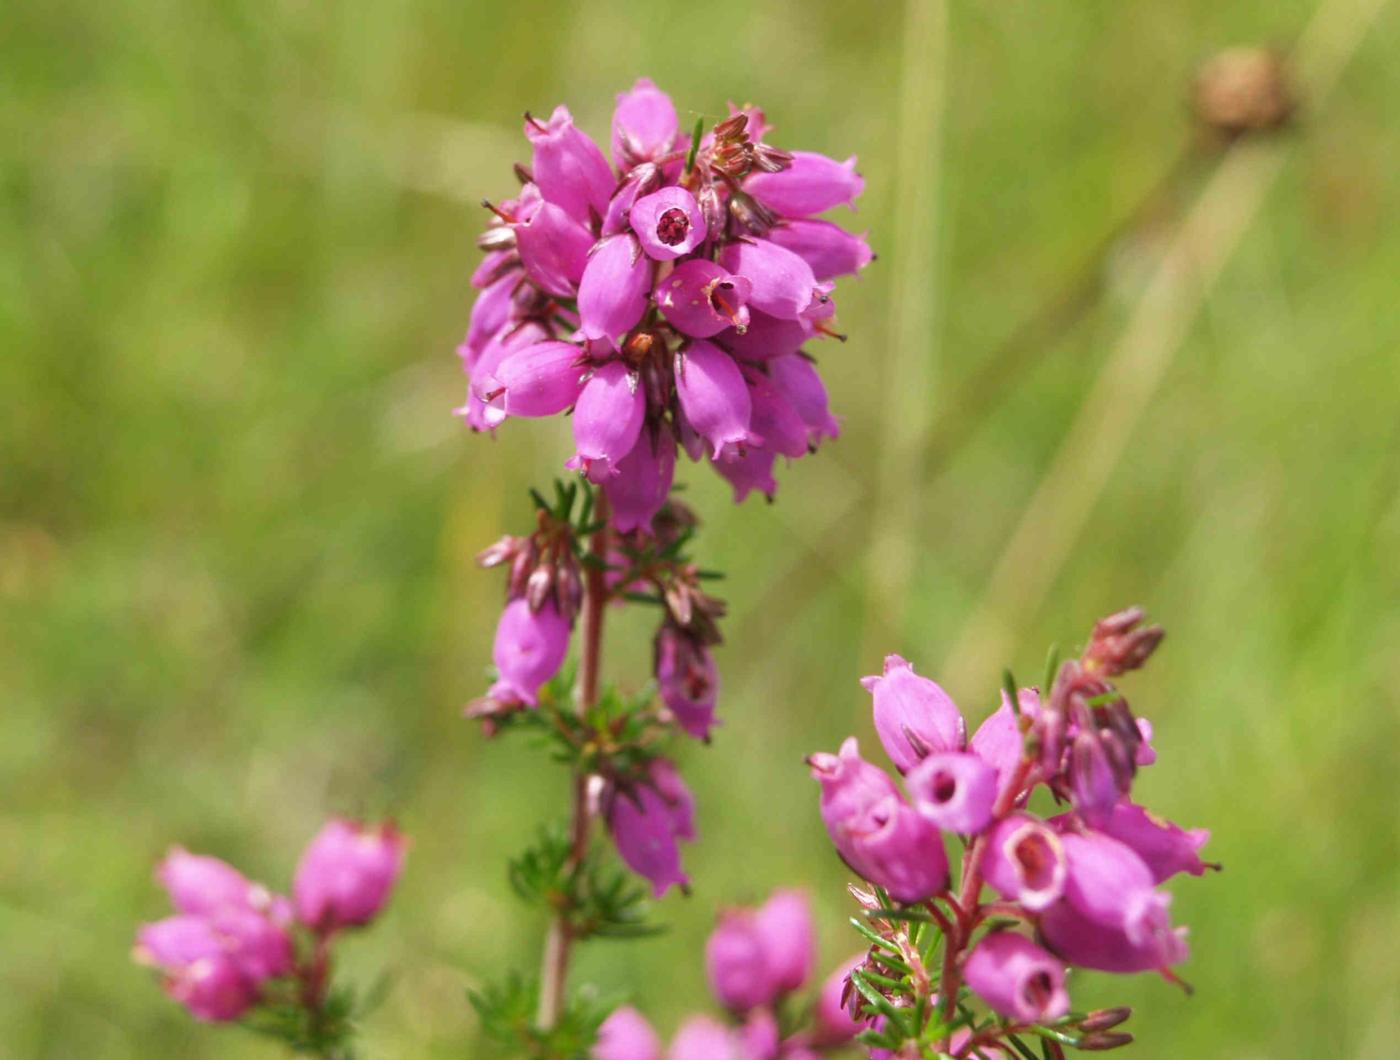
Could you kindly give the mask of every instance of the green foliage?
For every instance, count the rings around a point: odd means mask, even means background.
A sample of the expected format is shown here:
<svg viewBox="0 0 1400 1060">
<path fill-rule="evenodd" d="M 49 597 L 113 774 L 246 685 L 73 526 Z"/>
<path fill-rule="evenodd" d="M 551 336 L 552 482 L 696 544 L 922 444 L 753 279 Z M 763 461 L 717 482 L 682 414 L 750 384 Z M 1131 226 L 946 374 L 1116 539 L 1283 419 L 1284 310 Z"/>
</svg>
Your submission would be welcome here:
<svg viewBox="0 0 1400 1060">
<path fill-rule="evenodd" d="M 564 918 L 575 941 L 591 938 L 625 939 L 638 938 L 660 933 L 664 927 L 647 921 L 647 890 L 629 873 L 610 862 L 611 852 L 598 844 L 591 846 L 579 864 L 572 862 L 573 842 L 565 826 L 543 830 L 535 844 L 509 862 L 508 875 L 512 887 L 520 897 Z"/>
<path fill-rule="evenodd" d="M 354 991 L 348 987 L 331 990 L 318 1009 L 310 1011 L 294 996 L 278 997 L 275 992 L 241 1021 L 242 1025 L 257 1033 L 280 1041 L 293 1052 L 333 1060 L 352 1060 L 356 1055 L 353 1044 L 357 1019 L 375 1006 L 366 999 L 364 1003 L 358 1003 Z"/>
<path fill-rule="evenodd" d="M 532 979 L 512 972 L 503 982 L 468 992 L 468 997 L 479 1018 L 483 1035 L 499 1050 L 496 1054 L 501 1057 L 526 1057 L 535 1060 L 584 1060 L 597 1036 L 598 1027 L 614 1005 L 592 996 L 580 994 L 570 998 L 554 1027 L 544 1032 L 534 1024 L 538 1001 L 538 984 Z"/>
</svg>

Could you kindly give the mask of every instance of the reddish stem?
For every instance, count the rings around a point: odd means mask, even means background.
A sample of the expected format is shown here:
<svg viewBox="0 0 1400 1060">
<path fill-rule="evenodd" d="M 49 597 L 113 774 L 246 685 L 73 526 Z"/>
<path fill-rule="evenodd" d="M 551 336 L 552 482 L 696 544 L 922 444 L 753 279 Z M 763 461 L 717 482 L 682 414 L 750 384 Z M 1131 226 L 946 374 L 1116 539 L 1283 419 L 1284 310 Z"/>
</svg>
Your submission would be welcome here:
<svg viewBox="0 0 1400 1060">
<path fill-rule="evenodd" d="M 589 549 L 595 561 L 586 567 L 584 600 L 581 618 L 581 651 L 577 690 L 577 710 L 583 715 L 597 703 L 603 629 L 608 592 L 604 567 L 608 550 L 610 512 L 606 497 L 600 490 L 596 495 L 595 517 L 602 527 L 592 536 Z M 545 943 L 542 961 L 537 1023 L 542 1030 L 550 1030 L 557 1023 L 563 1007 L 573 940 L 568 919 L 568 909 L 562 909 L 551 924 Z M 586 857 L 593 816 L 588 799 L 588 776 L 581 774 L 575 777 L 572 814 L 572 850 L 569 861 L 569 871 L 577 870 Z"/>
</svg>

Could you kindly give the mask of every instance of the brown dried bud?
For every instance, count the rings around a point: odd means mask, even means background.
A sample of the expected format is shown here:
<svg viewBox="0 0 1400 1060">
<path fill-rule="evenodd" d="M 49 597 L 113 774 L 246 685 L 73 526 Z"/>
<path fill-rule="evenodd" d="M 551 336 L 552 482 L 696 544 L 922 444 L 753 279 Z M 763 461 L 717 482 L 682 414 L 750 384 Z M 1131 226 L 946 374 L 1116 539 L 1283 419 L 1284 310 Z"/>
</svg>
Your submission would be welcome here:
<svg viewBox="0 0 1400 1060">
<path fill-rule="evenodd" d="M 1270 49 L 1257 47 L 1237 47 L 1224 50 L 1207 60 L 1199 69 L 1194 86 L 1194 108 L 1199 119 L 1209 128 L 1229 139 L 1248 134 L 1274 130 L 1286 125 L 1297 109 L 1285 62 L 1280 55 Z"/>
<path fill-rule="evenodd" d="M 1134 1036 L 1127 1032 L 1106 1031 L 1088 1035 L 1077 1042 L 1077 1048 L 1082 1051 L 1107 1051 L 1131 1044 L 1134 1040 Z"/>
<path fill-rule="evenodd" d="M 1090 1013 L 1079 1023 L 1079 1029 L 1084 1032 L 1093 1032 L 1109 1030 L 1121 1024 L 1132 1016 L 1132 1007 L 1124 1006 L 1112 1008 L 1097 1010 Z"/>
<path fill-rule="evenodd" d="M 755 199 L 745 194 L 736 194 L 731 197 L 729 204 L 730 213 L 738 223 L 756 236 L 765 236 L 777 221 L 777 217 L 771 210 Z"/>
<path fill-rule="evenodd" d="M 782 172 L 790 167 L 794 161 L 794 157 L 791 153 L 763 143 L 754 145 L 753 152 L 753 166 L 763 172 L 772 173 Z"/>
<path fill-rule="evenodd" d="M 554 567 L 552 563 L 546 562 L 537 566 L 527 580 L 525 596 L 531 610 L 538 611 L 552 593 L 554 586 Z"/>
<path fill-rule="evenodd" d="M 732 115 L 714 126 L 713 136 L 716 141 L 727 141 L 745 138 L 748 122 L 748 115 L 741 112 Z"/>
<path fill-rule="evenodd" d="M 526 539 L 511 535 L 505 535 L 496 542 L 479 552 L 476 557 L 477 564 L 484 568 L 491 568 L 514 559 L 520 550 L 526 546 Z"/>
<path fill-rule="evenodd" d="M 512 563 L 508 585 L 508 594 L 511 599 L 524 594 L 528 580 L 534 570 L 536 561 L 538 557 L 538 549 L 532 538 L 526 546 L 517 553 Z"/>
<path fill-rule="evenodd" d="M 1138 627 L 1145 617 L 1145 612 L 1139 607 L 1132 607 L 1109 616 L 1096 623 L 1083 659 L 1084 668 L 1111 677 L 1140 668 L 1154 652 L 1165 636 L 1165 631 L 1157 625 Z"/>
<path fill-rule="evenodd" d="M 712 184 L 706 184 L 698 193 L 697 200 L 706 223 L 709 240 L 717 240 L 724 234 L 726 215 L 723 201 L 716 187 Z"/>
<path fill-rule="evenodd" d="M 488 227 L 476 238 L 477 245 L 481 250 L 494 251 L 512 248 L 516 245 L 516 233 L 512 227 L 497 224 Z"/>
</svg>

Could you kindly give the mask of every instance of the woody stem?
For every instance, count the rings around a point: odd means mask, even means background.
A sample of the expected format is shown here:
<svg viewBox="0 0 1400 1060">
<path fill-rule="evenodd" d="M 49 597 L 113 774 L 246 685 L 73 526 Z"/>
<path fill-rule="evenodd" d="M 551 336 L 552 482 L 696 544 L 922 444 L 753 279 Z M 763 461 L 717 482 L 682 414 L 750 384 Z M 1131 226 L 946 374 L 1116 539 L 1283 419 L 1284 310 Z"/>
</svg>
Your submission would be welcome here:
<svg viewBox="0 0 1400 1060">
<path fill-rule="evenodd" d="M 606 496 L 598 490 L 595 512 L 601 527 L 592 537 L 589 545 L 590 563 L 586 566 L 584 599 L 581 617 L 581 653 L 576 696 L 578 713 L 585 714 L 597 703 L 603 629 L 607 596 L 605 565 L 608 546 L 610 514 Z M 541 1030 L 549 1030 L 556 1025 L 563 1007 L 573 938 L 566 905 L 557 912 L 546 938 L 542 960 L 539 999 L 536 1021 Z M 593 816 L 588 797 L 588 777 L 580 773 L 574 777 L 572 817 L 572 848 L 568 866 L 570 875 L 580 867 L 586 857 Z"/>
</svg>

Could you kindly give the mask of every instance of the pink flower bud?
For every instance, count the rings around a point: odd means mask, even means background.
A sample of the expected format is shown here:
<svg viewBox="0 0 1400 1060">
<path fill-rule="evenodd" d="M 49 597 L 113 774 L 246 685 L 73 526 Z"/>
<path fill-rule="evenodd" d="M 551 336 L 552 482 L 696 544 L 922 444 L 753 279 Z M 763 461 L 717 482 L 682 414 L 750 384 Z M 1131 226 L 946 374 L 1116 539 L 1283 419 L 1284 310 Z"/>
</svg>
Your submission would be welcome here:
<svg viewBox="0 0 1400 1060">
<path fill-rule="evenodd" d="M 997 792 L 999 797 L 1013 782 L 1025 753 L 1025 741 L 1017 716 L 1004 692 L 1001 706 L 982 723 L 969 741 L 969 750 L 976 754 L 995 770 L 997 779 Z M 1021 713 L 1034 718 L 1039 710 L 1039 697 L 1034 689 L 1021 689 L 1018 694 Z"/>
<path fill-rule="evenodd" d="M 775 1016 L 769 1009 L 757 1009 L 749 1013 L 744 1023 L 736 1032 L 738 1049 L 738 1055 L 747 1060 L 777 1060 L 781 1052 L 782 1060 L 800 1060 L 801 1053 L 782 1045 L 780 1028 Z"/>
<path fill-rule="evenodd" d="M 1090 919 L 1066 900 L 1054 904 L 1041 915 L 1040 930 L 1044 942 L 1065 961 L 1085 968 L 1122 974 L 1153 970 L 1164 971 L 1188 958 L 1185 928 L 1159 930 L 1139 942 L 1132 941 L 1124 931 Z"/>
<path fill-rule="evenodd" d="M 595 484 L 603 484 L 617 473 L 617 464 L 633 450 L 640 434 L 646 410 L 645 396 L 635 375 L 622 362 L 612 361 L 600 366 L 584 386 L 573 414 L 573 430 L 577 454 L 566 462 L 566 466 L 581 471 Z"/>
<path fill-rule="evenodd" d="M 801 257 L 811 268 L 818 281 L 829 280 L 841 275 L 857 273 L 873 260 L 873 255 L 865 236 L 853 234 L 830 222 L 815 220 L 789 220 L 770 229 L 766 238 Z"/>
<path fill-rule="evenodd" d="M 537 706 L 539 688 L 557 673 L 567 653 L 571 630 L 570 623 L 558 610 L 553 600 L 545 600 L 538 610 L 532 609 L 525 598 L 517 598 L 507 604 L 498 623 L 492 657 L 500 676 L 489 691 L 489 695 L 500 700 Z"/>
<path fill-rule="evenodd" d="M 622 859 L 636 872 L 651 881 L 655 897 L 660 897 L 673 885 L 687 886 L 688 878 L 681 868 L 678 841 L 694 839 L 693 800 L 670 762 L 657 758 L 651 763 L 649 783 L 628 791 L 613 793 L 607 813 L 608 827 Z"/>
<path fill-rule="evenodd" d="M 495 379 L 503 389 L 503 407 L 507 415 L 529 417 L 549 416 L 562 412 L 576 402 L 581 391 L 585 368 L 581 366 L 581 350 L 571 343 L 552 341 L 533 344 L 510 350 L 495 371 Z"/>
<path fill-rule="evenodd" d="M 180 967 L 205 957 L 222 954 L 224 950 L 223 941 L 208 919 L 200 915 L 180 914 L 142 925 L 138 931 L 133 957 L 137 963 L 168 969 Z"/>
<path fill-rule="evenodd" d="M 963 752 L 938 752 L 928 756 L 907 775 L 905 783 L 917 811 L 942 830 L 967 835 L 979 834 L 990 823 L 997 794 L 997 775 L 995 770 L 975 754 Z"/>
<path fill-rule="evenodd" d="M 1157 817 L 1138 805 L 1125 801 L 1119 803 L 1101 827 L 1103 832 L 1134 850 L 1151 871 L 1154 883 L 1159 883 L 1182 871 L 1198 877 L 1208 868 L 1218 869 L 1219 865 L 1203 862 L 1198 851 L 1210 837 L 1209 831 L 1204 829 L 1186 830 L 1167 820 Z M 1057 824 L 1062 818 L 1056 818 L 1050 823 Z"/>
<path fill-rule="evenodd" d="M 477 299 L 472 308 L 467 332 L 463 342 L 463 352 L 464 365 L 469 373 L 486 342 L 501 331 L 510 318 L 513 302 L 512 296 L 516 286 L 521 280 L 519 272 L 515 271 L 491 283 Z"/>
<path fill-rule="evenodd" d="M 373 826 L 332 818 L 304 850 L 295 874 L 293 896 L 297 920 L 318 932 L 327 933 L 342 928 L 366 924 L 376 916 L 387 900 L 401 870 L 405 851 L 405 841 L 391 823 Z"/>
<path fill-rule="evenodd" d="M 197 1019 L 208 1022 L 227 1022 L 240 1018 L 257 1000 L 257 987 L 242 972 L 231 957 L 221 955 L 202 958 L 171 972 L 166 979 L 165 988 L 170 997 L 183 1005 Z"/>
<path fill-rule="evenodd" d="M 813 972 L 816 954 L 813 923 L 809 900 L 804 892 L 797 890 L 778 890 L 756 912 L 756 924 L 762 938 L 769 965 L 779 992 L 786 993 L 801 989 Z"/>
<path fill-rule="evenodd" d="M 266 889 L 252 883 L 230 865 L 215 857 L 192 854 L 177 845 L 170 850 L 155 871 L 156 879 L 165 887 L 175 908 L 183 913 L 205 915 L 226 907 L 243 908 L 265 907 L 269 898 Z"/>
<path fill-rule="evenodd" d="M 899 770 L 906 773 L 929 753 L 962 750 L 966 739 L 965 723 L 957 707 L 943 689 L 930 679 L 916 675 L 911 664 L 896 654 L 885 658 L 883 675 L 863 678 L 861 684 L 872 694 L 875 727 L 884 749 Z"/>
<path fill-rule="evenodd" d="M 521 218 L 512 225 L 516 233 L 518 249 L 526 274 L 543 292 L 558 297 L 573 297 L 588 262 L 588 255 L 594 241 L 591 231 L 562 208 L 552 202 L 531 201 Z"/>
<path fill-rule="evenodd" d="M 719 457 L 727 445 L 739 446 L 751 441 L 749 429 L 752 410 L 748 387 L 733 359 L 719 348 L 704 340 L 696 340 L 676 356 L 676 388 L 681 407 L 690 426 L 712 446 L 714 456 Z"/>
<path fill-rule="evenodd" d="M 665 503 L 672 485 L 676 455 L 674 438 L 668 432 L 657 432 L 655 437 L 644 431 L 629 453 L 616 466 L 617 474 L 602 485 L 611 506 L 613 526 L 620 532 L 626 533 L 635 530 L 650 531 L 653 518 Z"/>
<path fill-rule="evenodd" d="M 750 307 L 780 319 L 791 320 L 814 317 L 828 300 L 829 284 L 819 284 L 810 267 L 801 257 L 775 243 L 762 239 L 732 241 L 720 253 L 719 264 L 730 272 L 747 278 L 752 284 L 748 300 Z"/>
<path fill-rule="evenodd" d="M 815 1005 L 816 1034 L 818 1043 L 834 1045 L 851 1039 L 864 1028 L 865 1024 L 852 1018 L 846 1000 L 850 973 L 864 964 L 866 955 L 860 954 L 848 960 L 829 975 L 824 981 Z"/>
<path fill-rule="evenodd" d="M 1106 819 L 1127 789 L 1122 768 L 1115 768 L 1113 738 L 1111 733 L 1103 734 L 1081 730 L 1071 743 L 1069 755 L 1068 781 L 1071 800 L 1077 812 L 1090 824 L 1097 825 Z"/>
<path fill-rule="evenodd" d="M 623 338 L 641 319 L 646 307 L 652 269 L 650 261 L 642 255 L 636 239 L 629 235 L 620 234 L 606 239 L 594 250 L 584 271 L 578 293 L 578 306 L 583 337 L 590 340 L 604 340 L 611 349 L 618 349 Z"/>
<path fill-rule="evenodd" d="M 1131 942 L 1138 945 L 1151 936 L 1169 928 L 1169 896 L 1155 891 L 1151 870 L 1130 847 L 1104 834 L 1069 832 L 1061 837 L 1068 868 L 1064 898 L 1087 918 L 1123 931 Z"/>
<path fill-rule="evenodd" d="M 1028 939 L 1008 931 L 1000 931 L 986 936 L 978 943 L 966 960 L 964 971 L 967 984 L 991 1009 L 1009 1020 L 1030 1023 L 1050 1022 L 1069 1011 L 1069 998 L 1064 986 L 1064 971 L 1062 963 Z"/>
<path fill-rule="evenodd" d="M 937 829 L 904 802 L 890 779 L 883 771 L 861 759 L 854 737 L 844 742 L 839 755 L 817 754 L 807 760 L 822 787 L 821 814 L 833 842 L 846 864 L 869 882 L 885 887 L 894 899 L 901 902 L 922 901 L 946 887 L 948 860 Z"/>
<path fill-rule="evenodd" d="M 751 491 L 757 490 L 771 500 L 778 486 L 772 474 L 776 457 L 772 451 L 764 448 L 750 447 L 741 453 L 730 450 L 711 460 L 712 467 L 733 486 L 736 503 L 742 502 Z"/>
<path fill-rule="evenodd" d="M 604 156 L 592 139 L 575 127 L 568 109 L 560 104 L 545 125 L 527 117 L 524 133 L 534 146 L 532 168 L 535 181 L 547 201 L 561 208 L 578 221 L 588 223 L 590 207 L 600 218 L 604 213 L 616 183 L 616 177 Z"/>
<path fill-rule="evenodd" d="M 612 155 L 619 168 L 625 168 L 644 160 L 655 161 L 672 149 L 678 134 L 678 120 L 674 105 L 668 95 L 659 89 L 648 78 L 639 78 L 629 91 L 618 95 L 612 122 Z"/>
<path fill-rule="evenodd" d="M 719 685 L 719 677 L 708 648 L 668 622 L 660 628 L 656 638 L 654 666 L 657 683 L 663 701 L 675 716 L 678 724 L 684 731 L 698 739 L 707 740 L 714 723 L 714 715 Z"/>
<path fill-rule="evenodd" d="M 732 275 L 713 262 L 703 258 L 696 258 L 680 263 L 672 273 L 657 285 L 654 298 L 664 317 L 682 333 L 697 338 L 709 338 L 730 327 L 746 328 L 751 317 L 746 304 L 751 285 L 747 279 Z"/>
<path fill-rule="evenodd" d="M 275 923 L 269 916 L 247 909 L 229 907 L 213 913 L 209 918 L 209 923 L 221 938 L 225 951 L 254 983 L 288 974 L 293 964 L 292 942 L 284 924 Z"/>
<path fill-rule="evenodd" d="M 681 1026 L 672 1040 L 666 1056 L 668 1060 L 747 1060 L 733 1034 L 728 1028 L 708 1016 L 693 1016 Z"/>
<path fill-rule="evenodd" d="M 727 1008 L 742 1012 L 767 1004 L 777 996 L 778 988 L 763 935 L 754 912 L 748 910 L 729 910 L 722 913 L 718 924 L 707 940 L 705 954 L 708 983 L 714 996 Z"/>
<path fill-rule="evenodd" d="M 1063 895 L 1067 873 L 1066 855 L 1060 838 L 1048 825 L 1029 814 L 1019 813 L 1004 818 L 984 838 L 988 848 L 982 865 L 985 881 L 1005 897 L 1017 902 L 1032 912 L 1042 911 Z"/>
<path fill-rule="evenodd" d="M 732 329 L 720 333 L 716 338 L 717 343 L 741 359 L 752 361 L 766 361 L 796 353 L 815 331 L 811 322 L 799 319 L 789 320 L 780 319 L 755 310 L 750 305 L 748 329 L 742 333 Z"/>
<path fill-rule="evenodd" d="M 508 327 L 487 343 L 470 372 L 468 400 L 466 406 L 457 410 L 474 430 L 492 430 L 506 419 L 504 387 L 497 374 L 512 352 L 529 346 L 545 339 L 545 332 L 536 324 L 527 324 L 513 330 Z"/>
<path fill-rule="evenodd" d="M 763 439 L 764 447 L 787 457 L 797 458 L 809 453 L 809 429 L 785 394 L 769 379 L 758 375 L 750 387 L 752 432 Z"/>
<path fill-rule="evenodd" d="M 744 185 L 745 189 L 773 211 L 787 217 L 804 217 L 820 213 L 840 204 L 851 206 L 864 189 L 863 179 L 855 170 L 856 160 L 854 155 L 843 163 L 814 152 L 795 151 L 790 166 L 778 173 L 756 173 L 749 176 Z"/>
<path fill-rule="evenodd" d="M 768 371 L 773 383 L 786 397 L 807 428 L 809 448 L 815 449 L 822 438 L 837 438 L 840 432 L 839 424 L 829 409 L 827 392 L 812 362 L 803 355 L 788 355 L 775 358 L 768 362 Z"/>
<path fill-rule="evenodd" d="M 597 1040 L 591 1052 L 591 1060 L 661 1060 L 661 1041 L 648 1022 L 635 1008 L 623 1007 L 612 1012 L 599 1028 Z"/>
<path fill-rule="evenodd" d="M 698 203 L 691 193 L 677 186 L 668 186 L 638 199 L 631 208 L 629 215 L 630 223 L 640 242 L 642 249 L 650 258 L 660 261 L 673 260 L 691 252 L 705 240 L 707 233 L 706 223 Z"/>
</svg>

